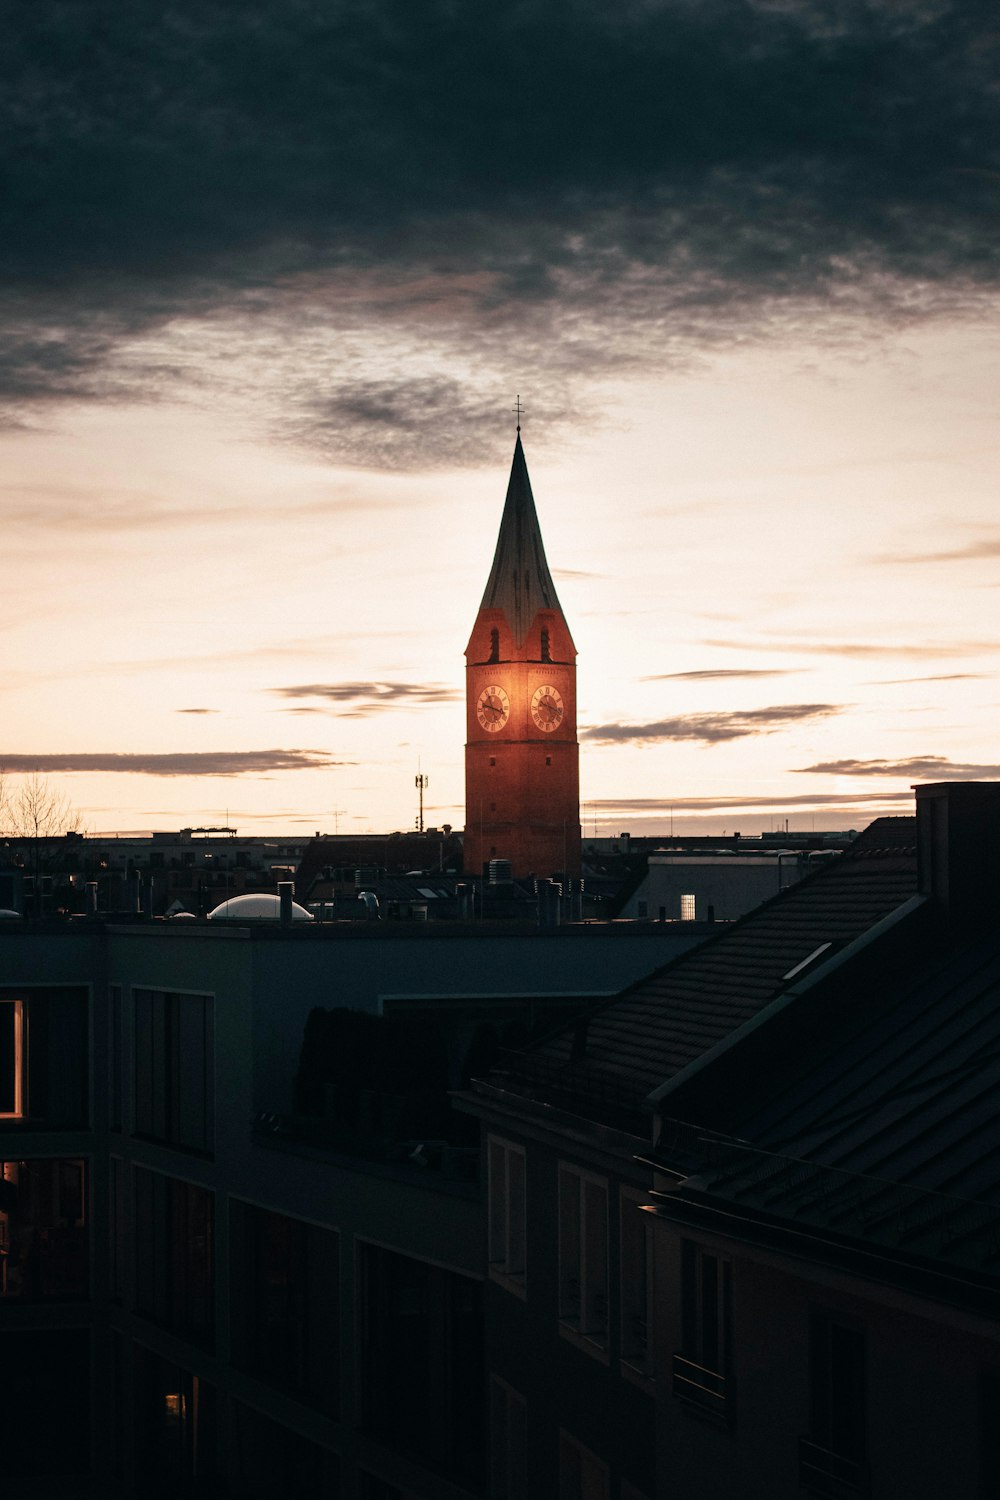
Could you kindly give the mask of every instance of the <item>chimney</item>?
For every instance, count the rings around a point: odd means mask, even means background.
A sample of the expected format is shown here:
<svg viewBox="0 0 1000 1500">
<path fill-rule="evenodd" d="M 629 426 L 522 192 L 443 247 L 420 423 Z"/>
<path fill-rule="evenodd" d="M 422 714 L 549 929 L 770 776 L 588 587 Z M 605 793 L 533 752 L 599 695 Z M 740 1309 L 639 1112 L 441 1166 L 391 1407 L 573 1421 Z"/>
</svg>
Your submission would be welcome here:
<svg viewBox="0 0 1000 1500">
<path fill-rule="evenodd" d="M 1000 782 L 946 782 L 915 786 L 916 799 L 919 891 L 932 897 L 952 924 L 966 926 L 995 917 L 1000 899 Z"/>
<path fill-rule="evenodd" d="M 277 888 L 279 899 L 279 907 L 280 925 L 289 926 L 292 922 L 293 891 L 294 887 L 292 882 L 278 882 Z"/>
</svg>

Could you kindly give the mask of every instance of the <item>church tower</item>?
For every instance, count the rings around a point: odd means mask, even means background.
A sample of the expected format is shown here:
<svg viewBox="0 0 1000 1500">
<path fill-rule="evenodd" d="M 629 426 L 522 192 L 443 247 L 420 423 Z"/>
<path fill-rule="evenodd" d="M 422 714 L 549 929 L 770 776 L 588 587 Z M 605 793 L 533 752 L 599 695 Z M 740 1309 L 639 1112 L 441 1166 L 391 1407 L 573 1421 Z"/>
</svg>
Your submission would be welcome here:
<svg viewBox="0 0 1000 1500">
<path fill-rule="evenodd" d="M 518 425 L 512 467 L 493 565 L 467 649 L 467 703 L 465 873 L 478 876 L 492 857 L 510 860 L 515 877 L 564 875 L 579 878 L 581 853 L 576 695 L 576 649 L 556 594 L 545 555 Z"/>
</svg>

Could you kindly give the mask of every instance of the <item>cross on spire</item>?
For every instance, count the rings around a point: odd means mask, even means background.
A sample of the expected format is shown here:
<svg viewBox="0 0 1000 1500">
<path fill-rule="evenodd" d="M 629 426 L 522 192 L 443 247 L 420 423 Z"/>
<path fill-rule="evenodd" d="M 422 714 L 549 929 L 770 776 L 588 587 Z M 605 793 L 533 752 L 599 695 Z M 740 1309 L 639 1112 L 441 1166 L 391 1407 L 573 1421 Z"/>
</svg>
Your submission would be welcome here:
<svg viewBox="0 0 1000 1500">
<path fill-rule="evenodd" d="M 519 393 L 516 397 L 515 407 L 511 409 L 516 413 L 517 421 L 517 433 L 519 434 L 521 430 L 521 418 L 523 411 L 523 407 L 521 403 Z"/>
</svg>

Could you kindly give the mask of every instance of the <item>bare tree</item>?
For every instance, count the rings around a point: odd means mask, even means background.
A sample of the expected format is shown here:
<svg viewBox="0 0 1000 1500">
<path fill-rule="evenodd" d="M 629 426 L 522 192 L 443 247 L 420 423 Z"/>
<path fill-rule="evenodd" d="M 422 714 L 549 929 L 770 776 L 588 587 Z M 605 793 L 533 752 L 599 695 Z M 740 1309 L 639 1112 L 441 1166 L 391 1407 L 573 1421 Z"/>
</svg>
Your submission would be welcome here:
<svg viewBox="0 0 1000 1500">
<path fill-rule="evenodd" d="M 0 829 L 21 866 L 32 874 L 35 910 L 41 912 L 41 877 L 62 869 L 65 855 L 65 835 L 82 831 L 80 815 L 65 796 L 55 788 L 37 771 L 25 776 L 16 785 L 0 770 Z"/>
<path fill-rule="evenodd" d="M 69 801 L 36 770 L 24 778 L 16 789 L 5 789 L 0 778 L 0 810 L 4 811 L 10 835 L 16 839 L 42 840 L 61 836 L 68 832 L 79 831 L 81 818 Z"/>
</svg>

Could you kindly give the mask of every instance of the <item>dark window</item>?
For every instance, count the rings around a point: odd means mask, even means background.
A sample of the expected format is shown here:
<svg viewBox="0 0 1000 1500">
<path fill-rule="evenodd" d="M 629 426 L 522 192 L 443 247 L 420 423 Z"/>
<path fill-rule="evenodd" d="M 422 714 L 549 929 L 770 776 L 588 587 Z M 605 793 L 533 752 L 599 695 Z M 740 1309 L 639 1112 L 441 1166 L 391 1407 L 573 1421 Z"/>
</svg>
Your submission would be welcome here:
<svg viewBox="0 0 1000 1500">
<path fill-rule="evenodd" d="M 303 1437 L 237 1402 L 233 1408 L 234 1427 L 233 1472 L 230 1476 L 231 1488 L 225 1492 L 240 1500 L 274 1500 L 278 1497 L 320 1497 L 324 1500 L 335 1500 L 339 1493 L 339 1466 L 336 1456 Z"/>
<path fill-rule="evenodd" d="M 547 629 L 543 629 L 541 633 L 541 661 L 546 662 L 551 662 L 550 639 L 550 634 Z"/>
<path fill-rule="evenodd" d="M 866 1444 L 865 1340 L 863 1330 L 821 1312 L 813 1312 L 810 1323 L 810 1432 L 800 1443 L 800 1482 L 810 1493 L 829 1497 L 861 1492 L 865 1482 L 864 1464 Z"/>
<path fill-rule="evenodd" d="M 232 1343 L 234 1364 L 262 1380 L 287 1391 L 330 1414 L 337 1414 L 339 1347 L 338 1331 L 339 1253 L 337 1233 L 231 1199 L 230 1214 L 232 1253 Z"/>
<path fill-rule="evenodd" d="M 45 988 L 36 990 L 0 991 L 0 1117 L 19 1119 L 48 1128 L 87 1127 L 88 1018 L 89 998 L 86 989 Z"/>
<path fill-rule="evenodd" d="M 134 1052 L 134 1133 L 182 1149 L 211 1153 L 213 1142 L 214 1086 L 213 997 L 138 989 L 134 991 L 135 1029 Z"/>
<path fill-rule="evenodd" d="M 134 1345 L 135 1403 L 135 1446 L 137 1493 L 160 1500 L 172 1500 L 176 1497 L 205 1497 L 220 1493 L 216 1463 L 217 1433 L 215 1389 L 199 1378 L 140 1346 Z"/>
<path fill-rule="evenodd" d="M 492 755 L 489 759 L 489 765 L 494 768 L 496 764 L 496 757 Z"/>
<path fill-rule="evenodd" d="M 136 1309 L 159 1324 L 197 1343 L 210 1346 L 213 1338 L 213 1195 L 204 1189 L 143 1168 L 134 1169 L 134 1190 Z"/>
<path fill-rule="evenodd" d="M 1000 1370 L 992 1369 L 982 1372 L 980 1380 L 980 1494 L 983 1500 L 993 1500 L 1000 1492 Z"/>
<path fill-rule="evenodd" d="M 110 1204 L 108 1229 L 109 1233 L 109 1288 L 112 1301 L 121 1303 L 124 1286 L 125 1226 L 124 1204 L 125 1164 L 119 1157 L 110 1156 L 109 1190 Z"/>
<path fill-rule="evenodd" d="M 499 629 L 493 628 L 490 633 L 490 650 L 489 663 L 495 663 L 500 661 Z"/>
<path fill-rule="evenodd" d="M 121 986 L 114 985 L 110 990 L 110 1043 L 109 1047 L 110 1063 L 110 1102 L 109 1123 L 111 1130 L 118 1132 L 122 1130 L 123 1089 L 122 1037 L 123 1017 L 123 994 Z"/>
<path fill-rule="evenodd" d="M 29 1301 L 82 1299 L 88 1294 L 88 1244 L 85 1163 L 74 1159 L 35 1159 L 0 1162 L 0 1294 L 4 1299 Z"/>
<path fill-rule="evenodd" d="M 674 1395 L 705 1412 L 730 1422 L 733 1418 L 733 1395 L 730 1375 L 731 1281 L 731 1263 L 686 1240 L 682 1244 L 682 1349 L 673 1359 L 673 1389 Z"/>
<path fill-rule="evenodd" d="M 363 1298 L 363 1356 L 362 1389 L 364 1427 L 372 1434 L 414 1454 L 449 1475 L 479 1486 L 485 1461 L 482 1286 L 476 1281 L 368 1244 L 362 1250 Z"/>
<path fill-rule="evenodd" d="M 2 1442 L 0 1465 L 4 1495 L 53 1493 L 50 1488 L 21 1487 L 16 1481 L 27 1478 L 36 1479 L 86 1475 L 90 1469 L 90 1365 L 88 1332 L 76 1329 L 0 1331 L 0 1402 Z"/>
<path fill-rule="evenodd" d="M 545 758 L 545 762 L 546 766 L 552 766 L 552 758 L 549 754 Z"/>
</svg>

